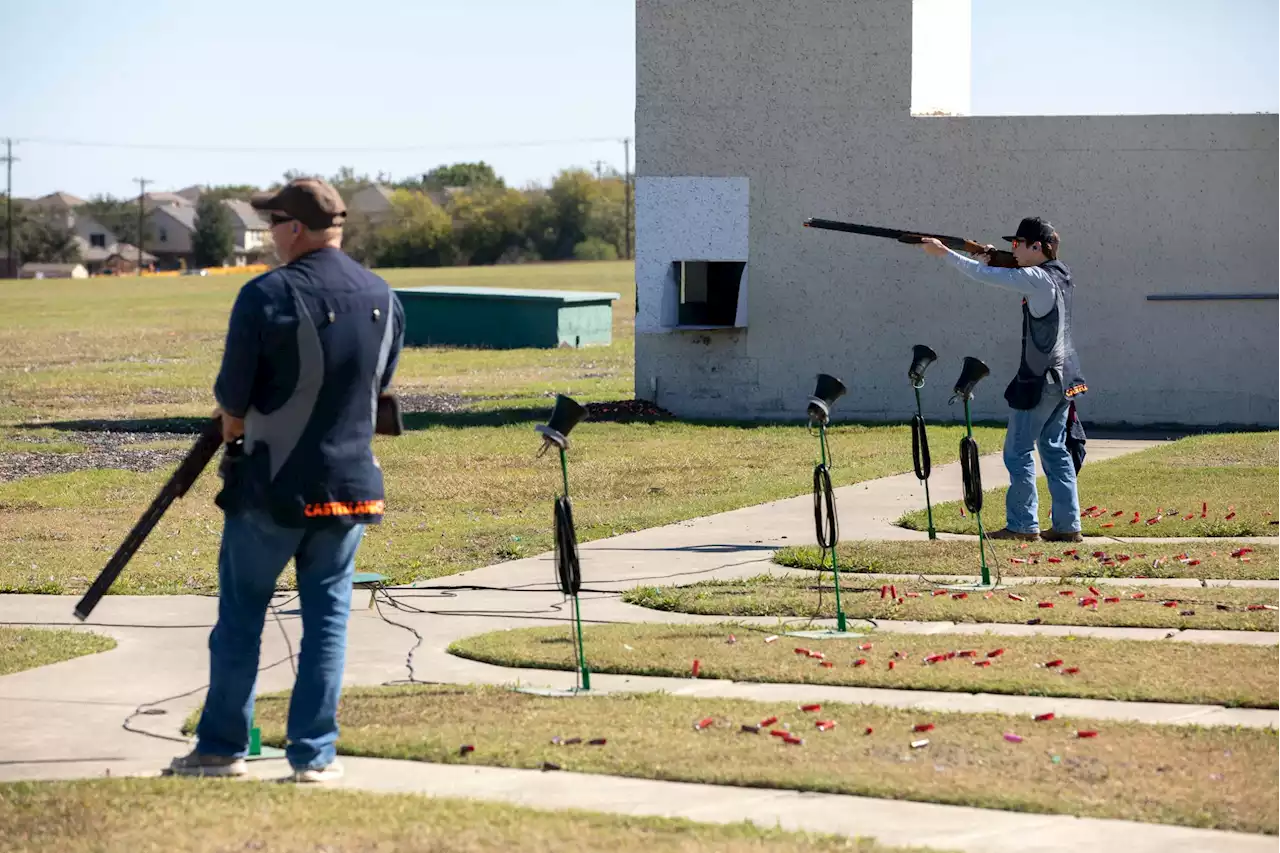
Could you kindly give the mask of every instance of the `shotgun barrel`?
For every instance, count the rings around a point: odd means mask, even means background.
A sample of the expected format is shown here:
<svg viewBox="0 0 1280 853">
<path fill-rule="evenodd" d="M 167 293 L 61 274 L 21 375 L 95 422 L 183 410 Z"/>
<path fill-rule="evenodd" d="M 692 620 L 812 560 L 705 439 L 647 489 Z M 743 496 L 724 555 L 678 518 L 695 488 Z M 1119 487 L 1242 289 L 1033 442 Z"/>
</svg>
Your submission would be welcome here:
<svg viewBox="0 0 1280 853">
<path fill-rule="evenodd" d="M 804 227 L 858 234 L 889 239 L 908 244 L 918 244 L 927 238 L 936 239 L 949 249 L 974 255 L 983 254 L 990 254 L 989 266 L 1011 268 L 1018 267 L 1011 251 L 991 249 L 987 246 L 968 239 L 946 235 L 901 230 L 819 218 L 809 218 L 803 221 Z"/>
<path fill-rule="evenodd" d="M 74 615 L 81 621 L 86 620 L 167 510 L 173 500 L 186 494 L 222 444 L 221 418 L 213 417 L 204 427 L 192 448 L 129 533 L 85 594 L 75 606 Z"/>
</svg>

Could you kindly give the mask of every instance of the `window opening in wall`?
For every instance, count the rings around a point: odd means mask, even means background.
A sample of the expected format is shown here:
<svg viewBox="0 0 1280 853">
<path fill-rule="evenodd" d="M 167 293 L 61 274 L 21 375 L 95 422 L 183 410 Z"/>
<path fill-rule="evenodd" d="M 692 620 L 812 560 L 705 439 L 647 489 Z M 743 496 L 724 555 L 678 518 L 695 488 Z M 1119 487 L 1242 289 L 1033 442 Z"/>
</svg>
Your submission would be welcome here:
<svg viewBox="0 0 1280 853">
<path fill-rule="evenodd" d="M 90 246 L 97 248 L 105 248 L 106 242 L 104 233 L 92 233 L 90 236 Z"/>
<path fill-rule="evenodd" d="M 674 262 L 676 279 L 679 286 L 678 322 L 679 326 L 733 326 L 737 314 L 741 277 L 746 264 L 742 261 L 719 261 L 687 260 Z"/>
</svg>

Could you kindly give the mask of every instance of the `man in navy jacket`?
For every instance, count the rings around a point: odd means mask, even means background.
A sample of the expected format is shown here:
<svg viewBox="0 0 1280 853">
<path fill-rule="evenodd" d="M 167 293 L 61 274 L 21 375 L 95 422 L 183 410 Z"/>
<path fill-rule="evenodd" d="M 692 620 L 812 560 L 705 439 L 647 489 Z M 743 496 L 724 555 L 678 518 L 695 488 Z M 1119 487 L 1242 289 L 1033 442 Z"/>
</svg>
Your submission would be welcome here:
<svg viewBox="0 0 1280 853">
<path fill-rule="evenodd" d="M 197 731 L 196 749 L 170 764 L 175 775 L 244 775 L 265 614 L 278 578 L 291 559 L 295 560 L 303 630 L 295 684 L 288 714 L 286 754 L 297 782 L 339 779 L 337 709 L 344 663 L 355 556 L 366 525 L 380 522 L 385 500 L 382 472 L 372 452 L 378 398 L 392 381 L 403 339 L 404 310 L 386 282 L 347 256 L 340 248 L 346 211 L 339 193 L 323 180 L 307 178 L 293 180 L 276 192 L 256 194 L 251 204 L 268 217 L 277 255 L 285 264 L 244 284 L 232 309 L 221 368 L 213 388 L 228 448 L 221 468 L 224 484 L 216 500 L 226 516 L 219 558 L 219 614 L 210 636 L 210 687 Z"/>
</svg>

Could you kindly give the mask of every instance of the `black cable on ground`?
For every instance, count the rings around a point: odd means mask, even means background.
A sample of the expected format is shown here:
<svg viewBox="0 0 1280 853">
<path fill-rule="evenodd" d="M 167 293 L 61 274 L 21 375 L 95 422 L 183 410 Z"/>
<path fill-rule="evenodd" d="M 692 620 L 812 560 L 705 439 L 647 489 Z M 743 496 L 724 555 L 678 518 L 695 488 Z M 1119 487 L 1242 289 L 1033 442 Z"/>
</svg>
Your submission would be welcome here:
<svg viewBox="0 0 1280 853">
<path fill-rule="evenodd" d="M 918 479 L 922 481 L 929 479 L 931 471 L 931 459 L 924 419 L 920 414 L 915 414 L 911 422 L 913 460 L 915 472 Z"/>
</svg>

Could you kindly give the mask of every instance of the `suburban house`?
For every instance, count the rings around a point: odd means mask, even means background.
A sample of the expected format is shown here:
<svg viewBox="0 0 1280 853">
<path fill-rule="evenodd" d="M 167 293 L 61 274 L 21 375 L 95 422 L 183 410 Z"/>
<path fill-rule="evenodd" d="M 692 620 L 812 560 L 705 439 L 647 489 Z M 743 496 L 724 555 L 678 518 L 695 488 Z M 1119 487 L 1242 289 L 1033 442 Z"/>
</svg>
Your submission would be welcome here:
<svg viewBox="0 0 1280 853">
<path fill-rule="evenodd" d="M 185 203 L 160 205 L 155 207 L 147 214 L 150 250 L 157 256 L 157 269 L 173 269 L 188 268 L 193 265 L 193 239 L 196 223 L 196 210 L 194 206 Z"/>
<path fill-rule="evenodd" d="M 230 265 L 243 266 L 251 262 L 256 262 L 256 258 L 270 251 L 269 226 L 252 206 L 247 201 L 228 199 L 221 202 L 230 212 L 235 236 L 233 254 Z"/>
<path fill-rule="evenodd" d="M 159 260 L 158 269 L 190 268 L 194 266 L 193 239 L 197 224 L 197 207 L 184 199 L 181 203 L 158 204 L 147 214 L 150 225 L 148 244 Z M 248 202 L 235 199 L 225 199 L 220 203 L 227 209 L 232 226 L 234 238 L 232 253 L 224 262 L 230 266 L 242 266 L 252 263 L 271 251 L 267 224 Z"/>
<path fill-rule="evenodd" d="M 119 241 L 115 234 L 89 215 L 77 213 L 72 215 L 70 226 L 74 232 L 82 261 L 91 276 L 107 272 L 116 274 L 135 271 L 138 261 L 138 250 L 136 246 Z M 157 260 L 155 255 L 144 251 L 142 257 L 144 267 L 153 265 Z"/>
</svg>

